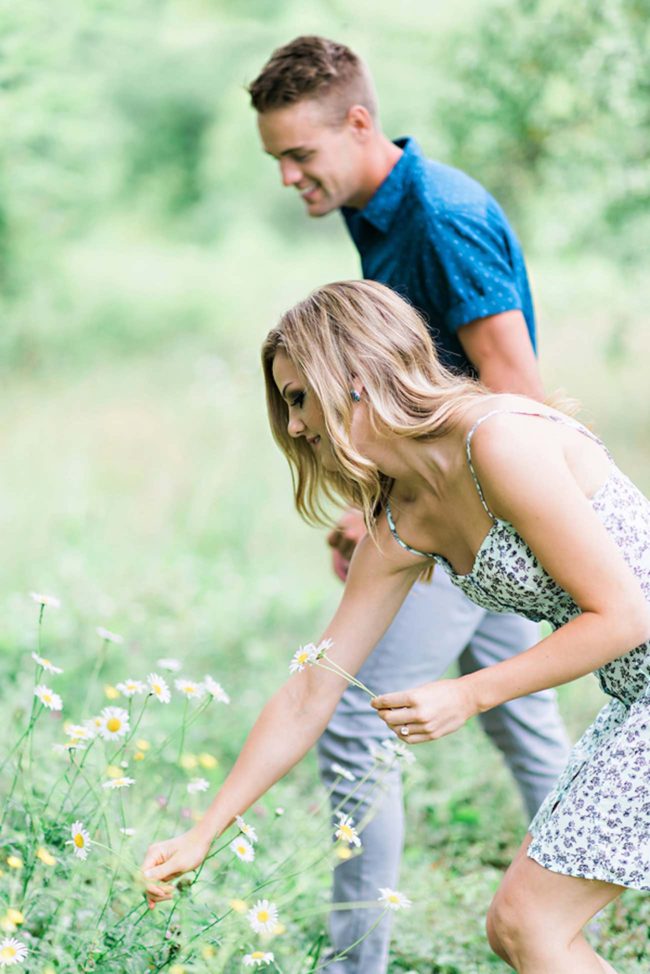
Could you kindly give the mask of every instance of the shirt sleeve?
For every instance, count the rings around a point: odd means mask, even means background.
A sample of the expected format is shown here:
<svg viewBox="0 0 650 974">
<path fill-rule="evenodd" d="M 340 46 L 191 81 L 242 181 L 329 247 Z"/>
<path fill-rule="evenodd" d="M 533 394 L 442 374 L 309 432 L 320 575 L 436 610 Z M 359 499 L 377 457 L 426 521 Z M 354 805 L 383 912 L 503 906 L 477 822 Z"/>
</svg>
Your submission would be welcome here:
<svg viewBox="0 0 650 974">
<path fill-rule="evenodd" d="M 433 222 L 428 233 L 425 260 L 427 264 L 425 271 L 432 294 L 438 293 L 436 301 L 447 329 L 452 332 L 474 320 L 511 310 L 523 310 L 523 304 L 514 269 L 511 262 L 508 245 L 500 227 L 469 214 L 448 213 Z"/>
</svg>

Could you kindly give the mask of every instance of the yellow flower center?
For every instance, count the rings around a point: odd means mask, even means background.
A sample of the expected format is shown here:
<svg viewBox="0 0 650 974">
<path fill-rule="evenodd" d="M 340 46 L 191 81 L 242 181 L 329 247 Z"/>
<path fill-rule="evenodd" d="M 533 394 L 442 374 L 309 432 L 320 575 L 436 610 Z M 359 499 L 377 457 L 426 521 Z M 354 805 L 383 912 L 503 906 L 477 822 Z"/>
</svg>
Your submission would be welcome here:
<svg viewBox="0 0 650 974">
<path fill-rule="evenodd" d="M 109 731 L 113 732 L 117 732 L 122 726 L 122 722 L 120 718 L 115 717 L 111 717 L 107 722 L 106 726 Z"/>
<path fill-rule="evenodd" d="M 6 945 L 0 952 L 0 959 L 5 960 L 10 960 L 14 959 L 17 955 L 17 949 L 12 945 Z"/>
<path fill-rule="evenodd" d="M 50 660 L 47 658 L 42 658 L 42 665 L 46 666 L 51 665 L 52 665 Z"/>
<path fill-rule="evenodd" d="M 44 703 L 49 703 L 53 700 L 51 694 L 45 693 L 44 692 L 42 698 Z"/>
<path fill-rule="evenodd" d="M 303 652 L 298 655 L 298 661 L 300 664 L 304 664 L 308 659 L 308 653 L 304 652 Z"/>
<path fill-rule="evenodd" d="M 354 831 L 350 826 L 346 825 L 340 825 L 339 831 L 346 840 L 351 841 L 354 837 Z"/>
<path fill-rule="evenodd" d="M 267 923 L 270 918 L 270 913 L 266 910 L 258 910 L 257 918 L 260 923 Z"/>
<path fill-rule="evenodd" d="M 159 694 L 162 692 L 162 688 L 160 684 L 152 684 L 152 689 L 155 694 Z"/>
<path fill-rule="evenodd" d="M 82 834 L 78 832 L 75 835 L 73 840 L 76 847 L 83 848 L 85 844 L 84 838 Z"/>
<path fill-rule="evenodd" d="M 265 953 L 261 951 L 255 951 L 251 953 L 251 958 L 256 959 L 265 959 Z"/>
</svg>

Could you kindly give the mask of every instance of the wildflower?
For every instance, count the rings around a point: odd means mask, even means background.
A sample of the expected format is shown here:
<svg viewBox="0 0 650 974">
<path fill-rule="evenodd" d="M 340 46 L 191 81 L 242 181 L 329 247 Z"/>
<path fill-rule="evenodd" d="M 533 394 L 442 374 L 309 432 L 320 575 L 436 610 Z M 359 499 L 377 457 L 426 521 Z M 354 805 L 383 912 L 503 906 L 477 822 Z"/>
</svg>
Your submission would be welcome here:
<svg viewBox="0 0 650 974">
<path fill-rule="evenodd" d="M 346 842 L 349 846 L 353 845 L 357 847 L 361 847 L 361 841 L 353 821 L 351 817 L 338 813 L 339 823 L 335 833 L 335 837 L 340 840 Z"/>
<path fill-rule="evenodd" d="M 204 752 L 198 755 L 198 761 L 201 766 L 206 769 L 213 769 L 217 767 L 219 762 L 217 758 L 213 755 L 206 752 Z"/>
<path fill-rule="evenodd" d="M 206 779 L 199 777 L 191 780 L 187 785 L 187 789 L 188 793 L 192 794 L 206 791 L 210 785 Z"/>
<path fill-rule="evenodd" d="M 320 642 L 317 648 L 317 658 L 319 659 L 325 656 L 325 655 L 334 645 L 334 641 L 328 638 Z"/>
<path fill-rule="evenodd" d="M 254 827 L 246 823 L 241 816 L 237 815 L 235 819 L 236 824 L 242 833 L 253 843 L 258 842 L 258 837 Z"/>
<path fill-rule="evenodd" d="M 252 862 L 256 856 L 252 845 L 244 838 L 239 837 L 230 842 L 230 848 L 241 861 L 246 862 Z"/>
<path fill-rule="evenodd" d="M 381 742 L 383 747 L 397 757 L 403 759 L 405 763 L 412 764 L 416 761 L 412 748 L 410 748 L 402 741 L 395 739 L 388 739 Z"/>
<path fill-rule="evenodd" d="M 145 752 L 149 750 L 151 746 L 148 740 L 142 738 L 135 741 L 136 747 L 140 750 Z"/>
<path fill-rule="evenodd" d="M 133 759 L 135 761 L 141 761 L 145 759 L 145 753 L 139 750 L 138 750 L 134 752 Z"/>
<path fill-rule="evenodd" d="M 259 967 L 270 964 L 274 961 L 274 954 L 271 952 L 267 952 L 256 950 L 249 954 L 244 955 L 243 962 L 246 967 Z"/>
<path fill-rule="evenodd" d="M 179 660 L 172 658 L 157 659 L 157 664 L 160 668 L 170 672 L 178 672 L 182 669 L 182 664 Z"/>
<path fill-rule="evenodd" d="M 8 866 L 13 869 L 17 870 L 22 869 L 24 864 L 22 858 L 18 855 L 11 854 L 7 857 L 6 861 Z"/>
<path fill-rule="evenodd" d="M 40 846 L 36 853 L 37 858 L 45 864 L 45 865 L 52 866 L 56 865 L 57 860 L 49 851 L 46 847 Z"/>
<path fill-rule="evenodd" d="M 276 906 L 268 900 L 264 899 L 257 901 L 253 907 L 247 914 L 249 922 L 253 930 L 258 933 L 271 933 L 278 921 L 278 911 Z"/>
<path fill-rule="evenodd" d="M 24 916 L 22 912 L 14 908 L 8 908 L 6 916 L 10 921 L 17 926 L 24 923 Z"/>
<path fill-rule="evenodd" d="M 124 642 L 124 638 L 120 635 L 113 632 L 103 627 L 96 627 L 96 633 L 102 640 L 116 644 L 121 644 Z"/>
<path fill-rule="evenodd" d="M 49 659 L 45 658 L 34 652 L 32 652 L 31 657 L 38 665 L 48 672 L 55 674 L 59 674 L 65 672 L 62 668 L 55 666 Z"/>
<path fill-rule="evenodd" d="M 355 775 L 347 769 L 342 766 L 336 762 L 333 762 L 330 766 L 331 771 L 337 775 L 346 779 L 351 782 L 356 780 Z"/>
<path fill-rule="evenodd" d="M 229 696 L 219 682 L 215 681 L 210 675 L 204 676 L 203 685 L 205 691 L 211 695 L 214 700 L 226 704 L 230 704 L 230 698 Z"/>
<path fill-rule="evenodd" d="M 88 855 L 88 848 L 91 842 L 89 834 L 81 821 L 75 821 L 71 827 L 71 840 L 67 840 L 73 845 L 73 852 L 76 857 L 82 860 L 86 860 Z"/>
<path fill-rule="evenodd" d="M 311 642 L 299 648 L 294 654 L 290 662 L 289 667 L 290 673 L 301 672 L 306 666 L 311 665 L 316 662 L 318 650 Z"/>
<path fill-rule="evenodd" d="M 179 762 L 180 766 L 185 770 L 192 770 L 197 767 L 198 761 L 197 757 L 195 755 L 188 752 L 181 755 Z"/>
<path fill-rule="evenodd" d="M 89 733 L 91 738 L 97 736 L 102 725 L 102 720 L 101 716 L 97 715 L 97 716 L 84 720 L 83 726 L 87 729 Z"/>
<path fill-rule="evenodd" d="M 64 731 L 74 742 L 89 740 L 94 736 L 94 731 L 91 730 L 89 726 L 67 722 L 64 725 Z"/>
<path fill-rule="evenodd" d="M 342 844 L 338 844 L 335 848 L 335 854 L 340 861 L 345 861 L 350 859 L 353 855 L 352 851 L 348 845 Z"/>
<path fill-rule="evenodd" d="M 396 911 L 401 909 L 410 908 L 413 903 L 403 893 L 389 888 L 379 888 L 380 895 L 377 900 L 387 908 Z"/>
<path fill-rule="evenodd" d="M 86 744 L 76 739 L 73 739 L 64 743 L 54 743 L 52 746 L 52 750 L 57 753 L 69 753 L 73 751 L 86 749 Z"/>
<path fill-rule="evenodd" d="M 42 704 L 53 711 L 61 711 L 63 706 L 61 697 L 43 684 L 39 684 L 34 691 L 34 695 L 38 697 Z"/>
<path fill-rule="evenodd" d="M 126 710 L 118 707 L 107 707 L 102 710 L 101 716 L 102 718 L 102 724 L 100 728 L 100 734 L 106 740 L 117 740 L 126 735 L 130 729 L 129 724 L 129 715 Z"/>
<path fill-rule="evenodd" d="M 239 899 L 235 898 L 230 901 L 229 905 L 233 911 L 237 913 L 242 914 L 246 912 L 248 908 L 246 901 Z"/>
<path fill-rule="evenodd" d="M 28 952 L 28 948 L 20 941 L 12 937 L 3 939 L 0 943 L 0 966 L 11 966 L 14 964 L 21 963 L 26 959 Z"/>
<path fill-rule="evenodd" d="M 138 695 L 145 693 L 147 689 L 146 685 L 143 682 L 129 678 L 124 681 L 117 683 L 116 688 L 122 694 L 127 697 L 131 697 L 137 694 Z"/>
<path fill-rule="evenodd" d="M 273 936 L 280 936 L 286 932 L 286 928 L 284 924 L 278 922 L 273 930 Z"/>
<path fill-rule="evenodd" d="M 118 830 L 127 837 L 131 837 L 136 834 L 136 830 L 131 827 L 122 827 Z"/>
<path fill-rule="evenodd" d="M 107 766 L 106 771 L 107 776 L 114 779 L 122 776 L 122 767 L 116 765 L 111 764 Z"/>
<path fill-rule="evenodd" d="M 121 776 L 109 780 L 103 783 L 101 787 L 113 790 L 130 787 L 136 780 L 126 776 Z"/>
<path fill-rule="evenodd" d="M 33 592 L 29 594 L 33 600 L 40 605 L 58 609 L 61 605 L 61 600 L 54 596 Z"/>
<path fill-rule="evenodd" d="M 205 689 L 203 685 L 188 679 L 175 679 L 175 687 L 189 699 L 199 699 L 205 694 Z"/>
<path fill-rule="evenodd" d="M 120 695 L 120 691 L 114 686 L 110 684 L 105 684 L 103 690 L 104 688 L 104 693 L 107 699 L 112 700 L 118 699 Z"/>
<path fill-rule="evenodd" d="M 282 807 L 276 807 L 275 810 L 275 814 L 277 817 L 281 817 L 285 813 L 285 809 Z"/>
<path fill-rule="evenodd" d="M 149 691 L 152 694 L 162 703 L 166 704 L 170 702 L 171 696 L 167 683 L 162 677 L 155 673 L 150 673 L 147 679 Z"/>
</svg>

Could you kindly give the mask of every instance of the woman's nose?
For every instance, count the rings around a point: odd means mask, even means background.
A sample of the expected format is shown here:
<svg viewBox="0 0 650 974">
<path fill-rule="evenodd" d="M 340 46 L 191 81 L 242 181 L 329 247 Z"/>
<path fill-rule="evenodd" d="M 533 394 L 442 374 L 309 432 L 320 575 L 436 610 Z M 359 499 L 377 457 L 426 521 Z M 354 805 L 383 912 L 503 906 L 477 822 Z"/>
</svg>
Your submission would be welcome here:
<svg viewBox="0 0 650 974">
<path fill-rule="evenodd" d="M 301 436 L 304 432 L 305 426 L 301 419 L 295 416 L 290 416 L 288 422 L 288 429 L 289 435 L 295 438 Z"/>
</svg>

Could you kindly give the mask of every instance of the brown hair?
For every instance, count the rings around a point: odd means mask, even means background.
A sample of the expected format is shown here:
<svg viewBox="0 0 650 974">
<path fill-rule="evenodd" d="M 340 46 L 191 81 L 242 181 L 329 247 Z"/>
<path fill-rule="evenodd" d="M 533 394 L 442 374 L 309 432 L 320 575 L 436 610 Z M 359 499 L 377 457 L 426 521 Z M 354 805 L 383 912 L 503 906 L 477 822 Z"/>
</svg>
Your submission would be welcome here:
<svg viewBox="0 0 650 974">
<path fill-rule="evenodd" d="M 341 500 L 362 509 L 370 530 L 391 488 L 393 481 L 353 447 L 350 434 L 354 405 L 350 393 L 355 376 L 362 383 L 374 429 L 381 434 L 413 438 L 435 437 L 447 432 L 469 404 L 487 392 L 478 381 L 454 374 L 441 366 L 424 322 L 413 307 L 388 288 L 373 281 L 342 281 L 321 287 L 283 315 L 277 327 L 270 331 L 263 345 L 262 354 L 269 419 L 274 438 L 286 456 L 291 468 L 296 508 L 305 519 L 313 523 L 327 523 L 328 502 Z M 309 386 L 319 401 L 338 470 L 328 471 L 319 464 L 304 437 L 293 438 L 288 431 L 288 407 L 273 379 L 273 361 L 278 350 L 282 349 L 304 375 Z"/>
<path fill-rule="evenodd" d="M 275 50 L 256 79 L 247 87 L 253 107 L 259 113 L 287 107 L 307 98 L 328 102 L 335 110 L 337 123 L 342 122 L 350 108 L 356 104 L 363 105 L 375 120 L 377 113 L 377 101 L 371 76 L 364 62 L 347 46 L 319 36 L 301 36 Z"/>
</svg>

